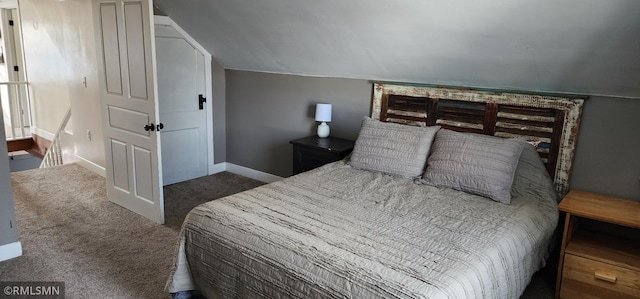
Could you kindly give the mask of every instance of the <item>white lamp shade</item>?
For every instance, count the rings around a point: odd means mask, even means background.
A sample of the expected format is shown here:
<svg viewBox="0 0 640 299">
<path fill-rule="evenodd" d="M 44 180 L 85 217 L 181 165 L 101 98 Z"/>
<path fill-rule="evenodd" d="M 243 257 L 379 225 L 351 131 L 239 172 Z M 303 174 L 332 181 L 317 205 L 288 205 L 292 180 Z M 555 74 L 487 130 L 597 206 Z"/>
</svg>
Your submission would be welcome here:
<svg viewBox="0 0 640 299">
<path fill-rule="evenodd" d="M 331 122 L 331 109 L 332 105 L 330 104 L 320 104 L 320 103 L 316 105 L 315 121 L 326 122 Z"/>
</svg>

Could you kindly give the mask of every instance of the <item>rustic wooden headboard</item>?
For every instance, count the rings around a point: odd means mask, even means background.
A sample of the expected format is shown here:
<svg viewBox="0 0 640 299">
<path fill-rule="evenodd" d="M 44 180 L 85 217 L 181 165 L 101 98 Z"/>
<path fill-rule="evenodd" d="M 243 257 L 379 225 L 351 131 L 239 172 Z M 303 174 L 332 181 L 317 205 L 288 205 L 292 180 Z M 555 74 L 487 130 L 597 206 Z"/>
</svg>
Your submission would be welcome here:
<svg viewBox="0 0 640 299">
<path fill-rule="evenodd" d="M 587 97 L 570 97 L 481 90 L 465 88 L 444 87 L 376 82 L 374 86 L 371 118 L 383 121 L 422 126 L 439 125 L 450 130 L 478 133 L 507 138 L 524 138 L 532 142 L 539 142 L 536 148 L 553 179 L 557 192 L 563 196 L 568 192 L 569 178 L 584 101 Z"/>
</svg>

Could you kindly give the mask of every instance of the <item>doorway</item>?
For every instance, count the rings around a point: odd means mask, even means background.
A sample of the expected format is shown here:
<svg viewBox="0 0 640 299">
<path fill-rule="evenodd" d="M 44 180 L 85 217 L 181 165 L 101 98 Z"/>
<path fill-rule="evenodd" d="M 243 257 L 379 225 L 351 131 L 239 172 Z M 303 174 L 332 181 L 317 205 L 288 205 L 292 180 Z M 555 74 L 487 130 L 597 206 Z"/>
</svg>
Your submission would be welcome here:
<svg viewBox="0 0 640 299">
<path fill-rule="evenodd" d="M 163 184 L 167 185 L 199 177 L 209 175 L 209 166 L 212 162 L 212 134 L 210 128 L 212 114 L 210 100 L 211 89 L 210 70 L 210 55 L 168 18 L 155 16 L 155 31 L 159 112 L 163 128 L 161 132 L 161 142 L 163 173 Z"/>
<path fill-rule="evenodd" d="M 1 22 L 0 31 L 0 83 L 0 92 L 1 110 L 3 114 L 6 139 L 11 140 L 23 139 L 31 137 L 31 121 L 30 106 L 27 94 L 28 93 L 26 81 L 25 66 L 22 48 L 22 42 L 18 9 L 14 7 L 9 6 L 0 8 L 0 18 Z"/>
</svg>

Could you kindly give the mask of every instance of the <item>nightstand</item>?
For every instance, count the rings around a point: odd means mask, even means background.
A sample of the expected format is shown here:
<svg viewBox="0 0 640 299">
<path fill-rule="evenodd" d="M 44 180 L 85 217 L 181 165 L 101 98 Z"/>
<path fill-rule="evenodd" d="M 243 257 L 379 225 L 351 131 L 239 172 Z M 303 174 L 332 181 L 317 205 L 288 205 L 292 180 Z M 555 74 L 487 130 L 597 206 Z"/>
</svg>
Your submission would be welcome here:
<svg viewBox="0 0 640 299">
<path fill-rule="evenodd" d="M 293 175 L 298 174 L 318 167 L 328 163 L 338 161 L 350 154 L 354 146 L 355 141 L 334 137 L 321 138 L 317 136 L 311 136 L 290 141 L 293 146 Z"/>
<path fill-rule="evenodd" d="M 566 212 L 566 217 L 560 254 L 555 298 L 640 298 L 640 241 L 593 232 L 580 226 L 580 219 L 585 218 L 620 226 L 630 227 L 640 233 L 640 202 L 576 190 L 571 190 L 563 199 L 559 205 L 560 211 Z"/>
</svg>

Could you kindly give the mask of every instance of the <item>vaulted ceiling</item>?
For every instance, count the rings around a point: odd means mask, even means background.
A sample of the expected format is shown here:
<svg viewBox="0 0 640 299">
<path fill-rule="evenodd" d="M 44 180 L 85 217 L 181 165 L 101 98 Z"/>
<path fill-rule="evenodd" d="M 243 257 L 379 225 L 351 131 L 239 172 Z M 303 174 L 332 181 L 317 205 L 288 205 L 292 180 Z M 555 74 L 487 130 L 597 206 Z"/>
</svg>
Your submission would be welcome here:
<svg viewBox="0 0 640 299">
<path fill-rule="evenodd" d="M 227 69 L 319 76 L 541 91 L 607 95 L 640 98 L 640 0 L 574 0 L 552 1 L 528 0 L 332 0 L 305 1 L 291 0 L 154 0 L 155 5 L 203 45 Z"/>
</svg>

